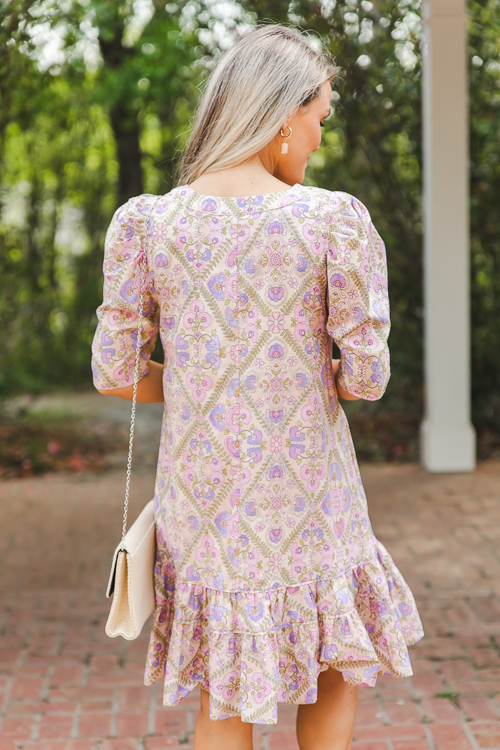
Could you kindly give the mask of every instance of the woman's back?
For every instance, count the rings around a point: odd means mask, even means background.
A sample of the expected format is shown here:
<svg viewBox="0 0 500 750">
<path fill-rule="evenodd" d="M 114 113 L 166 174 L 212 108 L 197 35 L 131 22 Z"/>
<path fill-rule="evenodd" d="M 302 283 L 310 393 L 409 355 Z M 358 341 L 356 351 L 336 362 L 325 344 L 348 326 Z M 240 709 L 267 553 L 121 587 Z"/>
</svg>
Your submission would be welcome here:
<svg viewBox="0 0 500 750">
<path fill-rule="evenodd" d="M 286 566 L 273 570 L 257 565 L 257 559 L 288 557 L 304 528 L 305 507 L 326 502 L 332 479 L 341 490 L 360 495 L 354 465 L 339 453 L 339 441 L 351 441 L 333 383 L 331 345 L 325 328 L 350 350 L 346 387 L 366 397 L 379 398 L 388 380 L 387 334 L 388 324 L 384 249 L 363 206 L 348 195 L 297 186 L 281 193 L 247 198 L 213 198 L 197 194 L 188 187 L 178 188 L 157 203 L 152 219 L 150 264 L 158 299 L 161 334 L 166 356 L 165 382 L 166 430 L 163 440 L 171 460 L 171 472 L 163 477 L 176 497 L 198 498 L 197 521 L 214 522 L 219 532 L 218 553 L 196 562 L 197 540 L 190 546 L 181 543 L 189 527 L 171 507 L 168 520 L 172 545 L 182 551 L 175 564 L 188 572 L 193 567 L 197 580 L 229 590 L 253 590 L 293 584 L 325 575 L 323 558 L 336 538 L 331 524 L 303 556 L 300 575 Z M 366 356 L 342 340 L 344 332 L 357 330 L 362 323 L 370 339 Z M 347 566 L 348 548 L 340 548 L 328 572 Z M 346 244 L 340 261 L 335 256 L 338 244 Z M 248 551 L 249 538 L 256 540 L 252 555 Z M 373 291 L 373 275 L 378 272 L 379 282 Z M 327 315 L 330 301 L 333 315 Z"/>
</svg>

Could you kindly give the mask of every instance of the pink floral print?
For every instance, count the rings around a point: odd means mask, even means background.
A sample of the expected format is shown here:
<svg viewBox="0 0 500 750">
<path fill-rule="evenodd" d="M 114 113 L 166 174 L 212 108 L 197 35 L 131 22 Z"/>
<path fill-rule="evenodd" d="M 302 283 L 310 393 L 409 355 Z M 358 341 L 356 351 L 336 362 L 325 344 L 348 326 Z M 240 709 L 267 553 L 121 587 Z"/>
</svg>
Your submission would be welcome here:
<svg viewBox="0 0 500 750">
<path fill-rule="evenodd" d="M 165 352 L 164 385 L 165 406 L 155 491 L 157 549 L 155 571 L 156 606 L 145 673 L 145 684 L 164 678 L 163 704 L 174 707 L 198 685 L 209 691 L 211 719 L 240 716 L 244 722 L 276 724 L 278 702 L 315 703 L 318 673 L 332 666 L 352 685 L 374 686 L 379 674 L 403 677 L 412 674 L 407 647 L 424 636 L 413 595 L 387 550 L 374 535 L 346 417 L 337 397 L 331 357 L 332 338 L 341 350 L 340 382 L 347 391 L 369 401 L 382 397 L 390 375 L 387 341 L 390 326 L 385 248 L 364 205 L 348 194 L 297 185 L 281 193 L 243 198 L 213 198 L 197 194 L 185 185 L 163 196 L 143 195 L 132 199 L 115 213 L 105 239 L 104 294 L 93 344 L 94 383 L 103 390 L 132 384 L 139 315 L 142 319 L 140 374 L 145 375 L 158 332 Z M 143 309 L 138 309 L 140 288 L 145 290 Z"/>
</svg>

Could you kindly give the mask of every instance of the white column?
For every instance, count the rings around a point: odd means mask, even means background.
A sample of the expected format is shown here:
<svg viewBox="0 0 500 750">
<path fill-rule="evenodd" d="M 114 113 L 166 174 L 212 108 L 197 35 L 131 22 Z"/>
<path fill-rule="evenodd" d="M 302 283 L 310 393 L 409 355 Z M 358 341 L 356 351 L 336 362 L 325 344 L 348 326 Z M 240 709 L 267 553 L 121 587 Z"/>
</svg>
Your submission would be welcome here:
<svg viewBox="0 0 500 750">
<path fill-rule="evenodd" d="M 421 457 L 424 467 L 430 472 L 453 472 L 472 471 L 475 467 L 475 433 L 470 420 L 470 334 L 469 243 L 468 93 L 466 25 L 467 20 L 465 0 L 424 0 L 423 89 L 424 187 L 424 248 L 425 370 L 426 415 L 421 427 Z"/>
</svg>

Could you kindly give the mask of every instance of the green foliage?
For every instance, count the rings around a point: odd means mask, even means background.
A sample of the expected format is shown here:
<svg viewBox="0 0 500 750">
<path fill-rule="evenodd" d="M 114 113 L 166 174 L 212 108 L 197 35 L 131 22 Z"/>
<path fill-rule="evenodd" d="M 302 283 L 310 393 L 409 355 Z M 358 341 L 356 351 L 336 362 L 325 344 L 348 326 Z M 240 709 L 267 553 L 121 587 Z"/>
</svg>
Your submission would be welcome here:
<svg viewBox="0 0 500 750">
<path fill-rule="evenodd" d="M 5 282 L 0 300 L 0 312 L 3 321 L 7 321 L 8 336 L 2 337 L 2 367 L 0 373 L 0 388 L 4 393 L 22 391 L 37 392 L 47 387 L 71 385 L 79 382 L 88 366 L 88 351 L 96 306 L 99 302 L 101 283 L 98 274 L 102 261 L 102 248 L 105 226 L 113 210 L 117 168 L 109 124 L 100 107 L 87 105 L 84 98 L 64 80 L 57 78 L 48 82 L 41 95 L 43 102 L 25 130 L 14 122 L 6 130 L 5 166 L 3 186 L 3 245 L 1 257 L 1 275 Z M 72 218 L 74 225 L 66 230 L 67 238 L 61 237 L 61 222 Z"/>
<path fill-rule="evenodd" d="M 88 21 L 90 15 L 98 34 L 99 47 L 103 62 L 93 77 L 89 101 L 100 104 L 109 116 L 114 135 L 120 172 L 117 189 L 117 204 L 121 204 L 130 197 L 143 192 L 143 171 L 142 158 L 147 140 L 141 138 L 145 130 L 145 119 L 157 130 L 157 142 L 153 154 L 163 163 L 172 164 L 178 142 L 179 126 L 185 126 L 185 116 L 190 112 L 194 99 L 189 89 L 193 79 L 192 64 L 204 50 L 196 44 L 196 36 L 180 31 L 178 11 L 169 13 L 164 2 L 154 1 L 154 16 L 141 31 L 134 22 L 129 3 L 93 0 L 78 14 L 69 14 L 73 29 L 82 25 L 81 15 Z M 156 184 L 160 192 L 172 188 L 172 179 L 168 174 L 164 185 Z M 77 35 L 73 43 L 77 46 L 81 39 Z M 72 64 L 73 71 L 78 65 Z"/>
<path fill-rule="evenodd" d="M 13 118 L 20 119 L 31 111 L 30 97 L 35 93 L 38 76 L 34 70 L 29 55 L 32 50 L 32 42 L 26 26 L 33 0 L 0 0 L 0 153 L 0 165 L 4 149 L 3 138 L 7 125 Z M 21 80 L 23 85 L 19 86 Z"/>
<path fill-rule="evenodd" d="M 498 343 L 500 314 L 500 218 L 498 207 L 500 192 L 500 6 L 499 0 L 473 1 L 470 5 L 470 47 L 472 63 L 470 67 L 471 157 L 471 257 L 472 268 L 471 281 L 472 303 L 472 379 L 474 418 L 481 430 L 500 434 L 500 367 Z"/>
</svg>

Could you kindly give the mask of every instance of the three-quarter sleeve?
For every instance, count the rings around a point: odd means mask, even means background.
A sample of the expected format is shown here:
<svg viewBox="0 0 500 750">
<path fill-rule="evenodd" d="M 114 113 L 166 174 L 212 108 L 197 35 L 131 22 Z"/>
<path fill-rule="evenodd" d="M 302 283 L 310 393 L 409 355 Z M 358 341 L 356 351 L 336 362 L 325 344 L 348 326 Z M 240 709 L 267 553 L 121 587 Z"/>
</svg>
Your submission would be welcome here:
<svg viewBox="0 0 500 750">
<path fill-rule="evenodd" d="M 334 193 L 336 205 L 331 215 L 329 245 L 327 256 L 327 301 L 328 311 L 327 330 L 337 344 L 341 354 L 339 383 L 349 393 L 366 400 L 376 400 L 381 398 L 385 391 L 390 377 L 390 361 L 387 341 L 390 329 L 389 307 L 385 245 L 372 222 L 368 210 L 360 201 L 345 193 Z"/>
<path fill-rule="evenodd" d="M 149 372 L 148 366 L 159 329 L 159 306 L 157 301 L 153 275 L 149 268 L 146 243 L 148 229 L 149 202 L 153 196 L 140 196 L 131 199 L 115 212 L 106 234 L 103 270 L 104 275 L 103 302 L 97 309 L 98 323 L 92 345 L 92 369 L 94 386 L 102 391 L 133 385 L 139 320 L 142 315 L 140 350 L 139 379 Z M 139 309 L 141 288 L 144 289 L 143 307 Z"/>
</svg>

